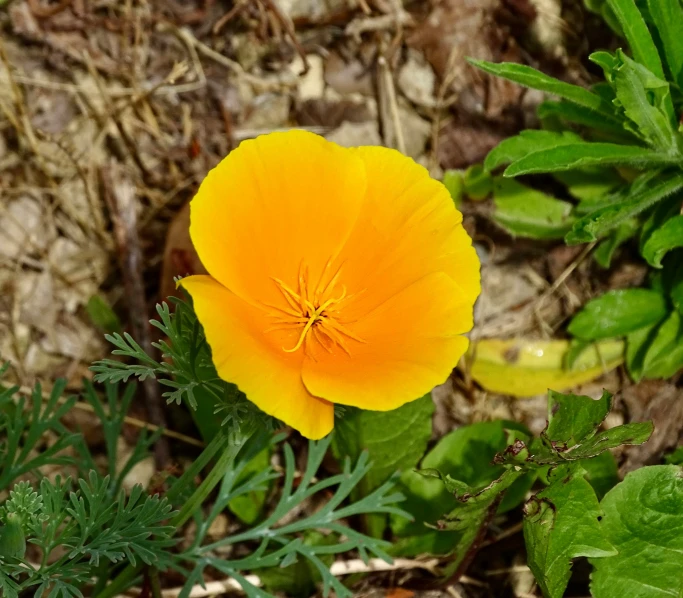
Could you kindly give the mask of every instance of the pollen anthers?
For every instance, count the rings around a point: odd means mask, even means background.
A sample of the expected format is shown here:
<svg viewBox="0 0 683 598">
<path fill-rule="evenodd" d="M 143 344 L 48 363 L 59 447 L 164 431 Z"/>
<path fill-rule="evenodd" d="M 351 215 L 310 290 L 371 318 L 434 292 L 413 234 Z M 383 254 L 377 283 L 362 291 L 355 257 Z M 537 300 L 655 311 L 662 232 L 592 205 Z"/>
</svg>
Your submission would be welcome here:
<svg viewBox="0 0 683 598">
<path fill-rule="evenodd" d="M 329 296 L 332 291 L 337 288 L 341 265 L 327 283 L 323 284 L 324 274 L 328 271 L 331 261 L 329 259 L 314 290 L 310 289 L 308 269 L 301 265 L 299 272 L 296 291 L 278 278 L 272 278 L 287 303 L 287 307 L 267 305 L 274 312 L 270 314 L 275 320 L 275 325 L 267 329 L 265 333 L 277 330 L 301 330 L 296 344 L 290 348 L 283 347 L 283 352 L 294 353 L 303 347 L 305 352 L 311 337 L 327 351 L 331 352 L 334 344 L 350 355 L 347 343 L 349 339 L 361 342 L 366 342 L 354 334 L 340 322 L 340 305 L 351 297 L 342 284 L 339 297 Z"/>
</svg>

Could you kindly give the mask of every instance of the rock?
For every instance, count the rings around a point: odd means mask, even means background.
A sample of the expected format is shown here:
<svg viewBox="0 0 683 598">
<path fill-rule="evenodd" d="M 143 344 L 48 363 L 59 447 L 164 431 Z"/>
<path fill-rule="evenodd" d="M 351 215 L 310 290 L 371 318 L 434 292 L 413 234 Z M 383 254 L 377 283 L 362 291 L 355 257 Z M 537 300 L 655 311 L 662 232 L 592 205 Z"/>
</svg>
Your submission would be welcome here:
<svg viewBox="0 0 683 598">
<path fill-rule="evenodd" d="M 301 75 L 304 69 L 303 60 L 299 56 L 291 63 L 289 68 L 294 75 L 298 77 L 298 93 L 299 99 L 303 101 L 308 100 L 322 98 L 325 89 L 324 72 L 324 62 L 322 56 L 311 54 L 306 56 L 310 68 L 305 75 Z"/>
<path fill-rule="evenodd" d="M 288 17 L 294 21 L 301 21 L 309 24 L 322 22 L 330 19 L 334 14 L 347 10 L 348 6 L 348 0 L 278 0 L 279 7 Z"/>
<path fill-rule="evenodd" d="M 361 145 L 382 145 L 382 141 L 377 126 L 375 122 L 356 123 L 344 122 L 342 125 L 327 135 L 327 139 L 344 147 L 353 147 Z"/>
<path fill-rule="evenodd" d="M 399 107 L 399 117 L 403 133 L 406 155 L 416 159 L 424 153 L 425 147 L 431 135 L 431 123 L 420 117 L 414 110 L 407 108 Z"/>
<path fill-rule="evenodd" d="M 11 259 L 45 249 L 52 236 L 52 231 L 47 222 L 42 207 L 38 201 L 28 196 L 22 196 L 11 202 L 0 220 L 0 254 Z"/>
<path fill-rule="evenodd" d="M 357 59 L 346 61 L 337 52 L 331 52 L 325 64 L 324 78 L 327 85 L 343 96 L 353 93 L 360 93 L 366 96 L 375 96 L 375 91 L 372 76 L 372 69 L 368 68 L 367 64 Z"/>
<path fill-rule="evenodd" d="M 414 50 L 409 50 L 407 62 L 401 67 L 398 76 L 398 86 L 406 97 L 412 102 L 418 105 L 426 107 L 434 107 L 437 103 L 434 95 L 436 76 L 432 68 L 426 60 L 423 54 Z"/>
<path fill-rule="evenodd" d="M 258 130 L 279 128 L 287 124 L 289 118 L 290 104 L 290 99 L 288 95 L 277 93 L 265 93 L 255 97 L 247 109 L 247 115 L 241 126 L 246 129 L 254 129 Z"/>
<path fill-rule="evenodd" d="M 20 309 L 19 320 L 23 323 L 34 327 L 43 332 L 47 333 L 53 329 L 59 309 L 55 301 L 53 278 L 51 272 L 47 269 L 40 273 L 27 272 L 18 277 L 16 287 L 16 298 Z"/>
</svg>

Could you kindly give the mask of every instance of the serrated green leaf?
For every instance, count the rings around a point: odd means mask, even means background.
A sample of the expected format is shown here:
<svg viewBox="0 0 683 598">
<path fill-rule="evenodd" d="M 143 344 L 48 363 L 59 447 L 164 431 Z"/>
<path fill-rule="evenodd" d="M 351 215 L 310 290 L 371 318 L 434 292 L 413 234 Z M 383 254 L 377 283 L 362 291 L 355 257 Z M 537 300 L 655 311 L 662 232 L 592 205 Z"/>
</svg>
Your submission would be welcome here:
<svg viewBox="0 0 683 598">
<path fill-rule="evenodd" d="M 651 145 L 663 151 L 674 153 L 677 149 L 677 135 L 672 124 L 673 116 L 673 106 L 670 95 L 668 83 L 654 75 L 644 67 L 630 59 L 619 50 L 617 54 L 621 63 L 614 74 L 614 82 L 617 99 L 627 117 L 635 126 L 629 124 L 629 129 Z"/>
<path fill-rule="evenodd" d="M 600 208 L 577 220 L 574 224 L 571 231 L 566 235 L 565 240 L 568 244 L 577 244 L 591 242 L 602 237 L 625 221 L 638 215 L 662 200 L 683 188 L 683 175 L 673 175 L 665 178 L 645 189 L 632 194 L 627 198 L 614 204 Z"/>
<path fill-rule="evenodd" d="M 590 54 L 588 59 L 595 64 L 601 67 L 605 79 L 608 83 L 612 83 L 614 79 L 614 75 L 617 68 L 620 64 L 620 62 L 616 55 L 606 51 L 598 51 Z"/>
<path fill-rule="evenodd" d="M 667 153 L 641 147 L 599 142 L 586 142 L 564 145 L 546 150 L 532 153 L 511 164 L 503 173 L 505 177 L 512 177 L 529 174 L 555 172 L 569 170 L 582 167 L 595 166 L 629 165 L 638 168 L 644 168 L 659 165 L 672 164 L 678 162 L 680 158 Z"/>
<path fill-rule="evenodd" d="M 518 135 L 502 140 L 487 156 L 484 163 L 484 168 L 490 172 L 498 167 L 518 160 L 531 153 L 563 145 L 581 142 L 581 138 L 576 134 L 569 132 L 555 132 L 540 130 L 523 130 Z"/>
<path fill-rule="evenodd" d="M 683 368 L 683 319 L 678 311 L 673 311 L 658 327 L 643 359 L 642 374 L 644 378 L 655 379 L 660 378 L 665 379 L 671 377 Z"/>
<path fill-rule="evenodd" d="M 572 225 L 573 219 L 571 215 L 572 207 L 570 203 L 559 200 L 515 181 L 496 176 L 494 183 L 494 202 L 496 209 L 493 215 L 493 219 L 513 236 L 520 236 L 537 239 L 555 239 L 562 238 Z"/>
<path fill-rule="evenodd" d="M 598 95 L 582 87 L 566 83 L 551 77 L 528 66 L 512 63 L 493 63 L 479 60 L 467 59 L 470 63 L 486 72 L 509 80 L 528 87 L 553 94 L 600 113 L 607 119 L 616 120 L 611 104 Z"/>
<path fill-rule="evenodd" d="M 661 79 L 665 79 L 660 57 L 651 35 L 641 14 L 633 0 L 608 0 L 609 5 L 619 22 L 622 30 L 629 44 L 635 60 L 644 66 Z"/>
<path fill-rule="evenodd" d="M 617 549 L 618 554 L 604 558 L 592 557 L 590 561 L 594 568 L 591 578 L 591 594 L 596 598 L 660 598 L 683 595 L 683 468 L 673 465 L 663 465 L 642 468 L 630 473 L 604 497 L 600 505 L 603 512 L 600 526 L 609 542 Z"/>
<path fill-rule="evenodd" d="M 628 240 L 635 236 L 639 229 L 640 225 L 637 219 L 631 218 L 618 226 L 599 244 L 594 253 L 594 258 L 601 267 L 608 269 L 615 253 L 620 246 Z"/>
<path fill-rule="evenodd" d="M 493 188 L 493 180 L 490 174 L 480 164 L 476 164 L 469 167 L 465 172 L 463 177 L 464 189 L 466 195 L 473 200 L 483 200 L 490 194 Z"/>
<path fill-rule="evenodd" d="M 662 43 L 665 59 L 674 81 L 678 83 L 679 87 L 683 87 L 683 11 L 679 0 L 647 0 L 649 11 Z"/>
<path fill-rule="evenodd" d="M 610 291 L 599 297 L 588 302 L 584 307 L 571 321 L 567 329 L 572 335 L 585 340 L 595 340 L 623 336 L 662 320 L 665 316 L 668 310 L 665 298 L 658 292 L 648 289 L 637 288 Z"/>
<path fill-rule="evenodd" d="M 618 553 L 607 539 L 599 523 L 601 512 L 595 492 L 584 476 L 585 472 L 580 466 L 565 466 L 557 467 L 550 475 L 550 485 L 531 499 L 526 505 L 523 529 L 529 566 L 546 598 L 562 598 L 571 574 L 572 559 L 582 556 L 595 557 L 608 557 Z"/>
<path fill-rule="evenodd" d="M 673 249 L 683 246 L 683 215 L 678 215 L 673 217 L 668 220 L 659 228 L 653 231 L 643 246 L 642 253 L 646 261 L 653 267 L 658 268 L 662 268 L 662 260 L 667 253 Z"/>
<path fill-rule="evenodd" d="M 594 436 L 573 448 L 569 451 L 561 453 L 561 460 L 569 460 L 573 461 L 593 458 L 605 451 L 624 445 L 637 445 L 642 444 L 650 438 L 653 430 L 653 426 L 651 422 L 645 422 L 641 423 L 631 423 L 622 425 L 600 432 Z"/>
<path fill-rule="evenodd" d="M 548 426 L 545 433 L 548 438 L 555 443 L 560 443 L 567 447 L 572 447 L 582 442 L 595 433 L 611 409 L 611 403 L 612 395 L 605 390 L 600 399 L 594 401 L 591 397 L 560 393 L 550 390 L 548 402 Z"/>
</svg>

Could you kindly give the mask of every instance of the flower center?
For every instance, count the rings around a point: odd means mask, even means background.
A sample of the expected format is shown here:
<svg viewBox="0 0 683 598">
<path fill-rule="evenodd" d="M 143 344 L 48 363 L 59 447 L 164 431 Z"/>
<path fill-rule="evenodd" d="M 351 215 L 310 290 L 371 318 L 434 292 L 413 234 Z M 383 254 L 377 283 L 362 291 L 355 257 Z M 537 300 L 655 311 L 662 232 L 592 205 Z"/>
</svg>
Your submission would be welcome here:
<svg viewBox="0 0 683 598">
<path fill-rule="evenodd" d="M 277 330 L 300 330 L 298 340 L 292 348 L 283 347 L 283 351 L 293 353 L 303 347 L 305 352 L 310 338 L 315 339 L 327 352 L 332 352 L 332 348 L 335 344 L 350 356 L 346 343 L 349 339 L 361 342 L 366 342 L 354 334 L 340 322 L 340 305 L 350 298 L 344 286 L 339 297 L 323 299 L 337 284 L 340 269 L 326 284 L 322 285 L 323 276 L 312 293 L 308 284 L 308 271 L 301 267 L 298 278 L 298 288 L 294 290 L 279 279 L 273 278 L 287 303 L 287 307 L 268 305 L 274 311 L 270 313 L 275 320 L 275 325 L 269 328 L 265 332 Z"/>
</svg>

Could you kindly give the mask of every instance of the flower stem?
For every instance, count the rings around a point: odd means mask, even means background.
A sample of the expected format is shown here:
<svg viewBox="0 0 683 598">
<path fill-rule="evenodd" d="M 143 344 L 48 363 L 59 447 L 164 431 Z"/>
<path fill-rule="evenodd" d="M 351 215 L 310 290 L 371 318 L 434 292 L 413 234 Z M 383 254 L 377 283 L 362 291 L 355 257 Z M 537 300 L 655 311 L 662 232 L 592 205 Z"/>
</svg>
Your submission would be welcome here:
<svg viewBox="0 0 683 598">
<path fill-rule="evenodd" d="M 227 434 L 219 433 L 204 450 L 194 463 L 167 493 L 169 500 L 177 500 L 182 494 L 186 487 L 203 468 L 216 454 L 220 453 L 219 457 L 209 474 L 186 502 L 178 513 L 168 523 L 177 528 L 183 525 L 202 504 L 232 465 L 236 456 L 248 438 L 244 436 L 239 443 L 232 442 Z M 93 598 L 110 598 L 125 591 L 140 573 L 143 567 L 129 565 L 104 589 Z"/>
</svg>

